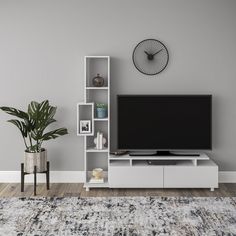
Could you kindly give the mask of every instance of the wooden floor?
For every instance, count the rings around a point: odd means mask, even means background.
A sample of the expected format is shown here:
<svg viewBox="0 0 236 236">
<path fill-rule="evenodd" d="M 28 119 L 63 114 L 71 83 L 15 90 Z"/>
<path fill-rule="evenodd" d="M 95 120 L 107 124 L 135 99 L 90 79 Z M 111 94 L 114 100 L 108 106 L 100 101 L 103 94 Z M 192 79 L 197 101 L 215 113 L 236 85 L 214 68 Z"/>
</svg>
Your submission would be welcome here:
<svg viewBox="0 0 236 236">
<path fill-rule="evenodd" d="M 236 197 L 236 184 L 220 184 L 219 188 L 212 192 L 208 189 L 92 189 L 88 192 L 86 192 L 81 183 L 71 183 L 65 184 L 60 183 L 50 184 L 50 190 L 46 190 L 46 184 L 38 184 L 37 189 L 37 196 L 52 197 L 97 197 L 120 196 L 182 196 L 205 197 L 215 196 L 220 197 Z M 25 191 L 21 194 L 20 188 L 20 184 L 0 183 L 0 197 L 33 197 L 33 184 L 25 184 Z"/>
</svg>

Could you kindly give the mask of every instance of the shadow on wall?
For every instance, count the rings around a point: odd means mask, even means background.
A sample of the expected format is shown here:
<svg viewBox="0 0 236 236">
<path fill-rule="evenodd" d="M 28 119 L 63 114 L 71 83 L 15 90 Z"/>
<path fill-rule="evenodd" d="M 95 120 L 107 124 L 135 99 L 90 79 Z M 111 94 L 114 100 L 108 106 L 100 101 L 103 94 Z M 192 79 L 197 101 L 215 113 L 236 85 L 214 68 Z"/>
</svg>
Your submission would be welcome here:
<svg viewBox="0 0 236 236">
<path fill-rule="evenodd" d="M 123 90 L 121 89 L 120 76 L 120 71 L 122 71 L 122 59 L 121 59 L 113 57 L 111 59 L 111 86 L 110 95 L 111 111 L 110 116 L 111 114 L 110 121 L 110 126 L 111 146 L 111 151 L 116 149 L 117 147 L 117 103 L 116 99 L 118 92 Z"/>
</svg>

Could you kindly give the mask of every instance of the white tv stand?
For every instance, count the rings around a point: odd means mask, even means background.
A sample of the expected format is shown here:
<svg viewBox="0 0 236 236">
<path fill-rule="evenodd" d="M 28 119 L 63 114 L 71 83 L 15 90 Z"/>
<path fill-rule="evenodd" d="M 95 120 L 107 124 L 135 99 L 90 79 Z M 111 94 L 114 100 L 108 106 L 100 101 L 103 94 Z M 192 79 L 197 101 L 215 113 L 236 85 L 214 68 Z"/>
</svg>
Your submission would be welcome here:
<svg viewBox="0 0 236 236">
<path fill-rule="evenodd" d="M 131 156 L 127 155 L 119 156 L 115 156 L 111 155 L 109 158 L 108 174 L 109 186 L 111 188 L 210 188 L 210 190 L 214 192 L 214 188 L 218 188 L 218 166 L 205 154 L 203 153 L 198 156 L 177 156 Z M 149 165 L 147 160 L 165 160 L 167 164 L 153 165 Z M 175 160 L 175 164 L 169 164 L 168 161 L 172 161 Z"/>
<path fill-rule="evenodd" d="M 78 135 L 84 137 L 84 168 L 86 175 L 84 186 L 87 191 L 91 188 L 210 188 L 212 191 L 218 187 L 218 167 L 205 153 L 198 156 L 168 156 L 131 156 L 127 155 L 121 156 L 113 156 L 109 154 L 110 152 L 110 56 L 86 56 L 84 67 L 85 76 L 84 81 L 84 102 L 78 104 L 77 121 Z M 105 173 L 104 178 L 104 183 L 90 183 L 91 173 L 94 168 L 103 168 Z M 102 149 L 95 149 L 94 139 L 97 131 L 101 131 L 105 136 L 107 140 L 106 146 Z M 96 117 L 95 106 L 96 103 L 103 103 L 107 104 L 108 114 L 107 118 L 100 118 Z M 90 120 L 91 124 L 91 133 L 80 133 L 80 120 Z M 94 87 L 92 82 L 93 78 L 98 72 L 103 76 L 105 83 L 103 87 Z M 148 165 L 147 160 L 165 160 L 166 162 L 177 161 L 174 165 L 170 163 L 161 163 L 158 165 Z"/>
</svg>

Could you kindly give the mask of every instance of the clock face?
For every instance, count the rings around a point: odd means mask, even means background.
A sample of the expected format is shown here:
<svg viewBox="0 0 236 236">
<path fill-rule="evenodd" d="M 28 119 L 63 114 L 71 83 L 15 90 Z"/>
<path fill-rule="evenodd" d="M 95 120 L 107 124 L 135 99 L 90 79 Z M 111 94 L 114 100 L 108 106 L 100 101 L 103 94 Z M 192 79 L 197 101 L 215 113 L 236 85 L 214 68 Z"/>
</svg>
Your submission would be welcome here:
<svg viewBox="0 0 236 236">
<path fill-rule="evenodd" d="M 167 49 L 165 45 L 161 42 L 155 39 L 147 39 L 142 41 L 134 48 L 133 55 L 133 62 L 136 68 L 142 73 L 146 75 L 155 75 L 159 73 L 165 69 L 168 63 L 169 59 L 169 54 Z"/>
</svg>

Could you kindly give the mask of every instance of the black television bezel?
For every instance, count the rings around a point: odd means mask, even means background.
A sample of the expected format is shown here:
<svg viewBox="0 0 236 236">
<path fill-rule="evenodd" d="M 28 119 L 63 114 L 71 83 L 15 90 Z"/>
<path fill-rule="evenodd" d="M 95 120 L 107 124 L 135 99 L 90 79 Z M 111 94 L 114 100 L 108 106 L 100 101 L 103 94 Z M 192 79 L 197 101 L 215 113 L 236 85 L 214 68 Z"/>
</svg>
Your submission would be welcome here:
<svg viewBox="0 0 236 236">
<path fill-rule="evenodd" d="M 117 97 L 117 109 L 116 107 L 117 114 L 116 119 L 117 117 L 117 137 L 116 135 L 117 143 L 117 150 L 124 151 L 167 151 L 212 151 L 212 94 L 157 94 L 118 94 Z M 186 97 L 209 97 L 211 102 L 210 105 L 210 147 L 207 149 L 159 149 L 123 149 L 119 148 L 119 123 L 118 118 L 119 114 L 118 103 L 118 99 L 121 97 L 138 97 L 136 96 L 143 97 L 154 97 L 152 96 L 159 97 L 169 97 L 173 96 Z"/>
</svg>

